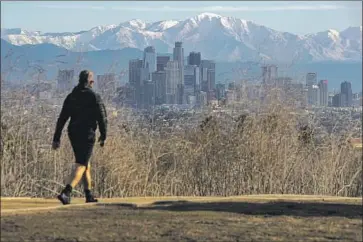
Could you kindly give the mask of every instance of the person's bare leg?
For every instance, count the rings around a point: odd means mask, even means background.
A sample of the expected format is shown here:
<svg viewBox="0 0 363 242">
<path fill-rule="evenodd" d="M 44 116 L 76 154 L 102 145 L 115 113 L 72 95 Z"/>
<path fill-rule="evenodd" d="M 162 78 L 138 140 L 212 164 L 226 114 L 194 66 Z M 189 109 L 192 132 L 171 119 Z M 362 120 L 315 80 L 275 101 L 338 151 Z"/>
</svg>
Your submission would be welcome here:
<svg viewBox="0 0 363 242">
<path fill-rule="evenodd" d="M 66 185 L 66 186 L 62 191 L 58 198 L 64 205 L 66 204 L 70 204 L 70 202 L 71 196 L 70 196 L 73 189 L 79 182 L 82 179 L 84 172 L 85 174 L 86 166 L 76 163 L 75 169 L 73 170 L 71 178 L 72 179 L 70 183 Z"/>
<path fill-rule="evenodd" d="M 91 167 L 89 162 L 86 170 L 83 175 L 83 182 L 84 190 L 86 198 L 86 201 L 87 203 L 92 202 L 98 202 L 98 200 L 94 198 L 94 197 L 91 191 L 92 187 L 91 172 Z"/>
<path fill-rule="evenodd" d="M 76 163 L 76 166 L 74 172 L 73 178 L 71 182 L 70 183 L 71 187 L 74 188 L 79 183 L 83 176 L 85 172 L 87 167 L 83 165 Z"/>
<path fill-rule="evenodd" d="M 91 168 L 90 163 L 89 163 L 86 170 L 83 174 L 82 180 L 85 192 L 86 190 L 90 190 L 92 189 L 91 178 L 91 174 L 90 170 Z"/>
</svg>

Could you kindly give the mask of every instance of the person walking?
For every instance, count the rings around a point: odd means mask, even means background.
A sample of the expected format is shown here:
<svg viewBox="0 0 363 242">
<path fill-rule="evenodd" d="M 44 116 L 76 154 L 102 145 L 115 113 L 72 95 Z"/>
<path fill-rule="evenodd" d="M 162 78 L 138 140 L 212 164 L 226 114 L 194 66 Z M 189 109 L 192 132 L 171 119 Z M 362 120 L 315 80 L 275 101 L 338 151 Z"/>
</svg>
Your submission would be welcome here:
<svg viewBox="0 0 363 242">
<path fill-rule="evenodd" d="M 84 70 L 79 73 L 79 83 L 65 99 L 61 112 L 57 121 L 55 132 L 53 138 L 52 148 L 55 150 L 59 149 L 62 131 L 69 117 L 68 134 L 75 156 L 75 168 L 72 175 L 72 180 L 65 187 L 57 197 L 64 205 L 70 204 L 72 191 L 81 180 L 83 181 L 86 203 L 95 202 L 99 202 L 93 195 L 91 191 L 92 187 L 91 182 L 91 167 L 89 161 L 92 153 L 96 138 L 97 123 L 99 128 L 100 136 L 98 141 L 102 148 L 105 143 L 107 132 L 107 115 L 105 106 L 99 94 L 95 93 L 92 89 L 94 82 L 94 74 L 90 71 Z"/>
</svg>

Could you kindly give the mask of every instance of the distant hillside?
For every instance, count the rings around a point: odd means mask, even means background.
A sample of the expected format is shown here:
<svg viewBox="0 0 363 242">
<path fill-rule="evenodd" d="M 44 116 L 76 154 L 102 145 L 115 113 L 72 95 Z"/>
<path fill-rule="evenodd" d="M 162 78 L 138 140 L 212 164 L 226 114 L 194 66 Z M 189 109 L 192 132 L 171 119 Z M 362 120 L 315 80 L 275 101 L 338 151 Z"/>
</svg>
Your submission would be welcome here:
<svg viewBox="0 0 363 242">
<path fill-rule="evenodd" d="M 143 54 L 141 50 L 134 48 L 125 48 L 121 50 L 107 50 L 84 52 L 73 52 L 52 44 L 47 44 L 14 46 L 1 38 L 1 72 L 10 80 L 28 80 L 41 69 L 45 70 L 46 79 L 54 79 L 58 70 L 68 68 L 75 68 L 76 70 L 87 69 L 91 69 L 97 74 L 102 74 L 106 72 L 112 72 L 119 73 L 123 70 L 128 69 L 128 63 L 130 59 L 142 58 Z M 329 80 L 329 89 L 339 89 L 341 81 L 351 81 L 353 90 L 358 91 L 362 91 L 362 70 L 361 63 L 351 62 L 336 62 L 324 62 L 304 64 L 295 64 L 288 67 L 285 65 L 279 65 L 279 74 L 284 76 L 288 75 L 296 79 L 303 81 L 307 72 L 318 72 L 318 79 L 325 79 Z M 261 74 L 260 63 L 250 62 L 217 62 L 216 69 L 216 82 L 229 82 L 234 80 L 249 79 L 257 79 Z M 159 55 L 172 55 L 168 53 L 163 53 Z M 240 70 L 247 70 L 244 73 Z"/>
<path fill-rule="evenodd" d="M 30 78 L 31 74 L 37 71 L 37 69 L 41 68 L 45 70 L 47 79 L 54 79 L 56 74 L 59 69 L 74 68 L 78 70 L 85 69 L 91 69 L 97 74 L 102 74 L 105 72 L 119 72 L 123 69 L 128 68 L 128 60 L 136 58 L 142 58 L 142 51 L 134 48 L 127 48 L 120 50 L 108 50 L 84 52 L 73 52 L 63 48 L 50 44 L 15 46 L 1 39 L 1 63 L 2 61 L 1 71 L 11 80 L 24 79 L 26 80 Z"/>
</svg>

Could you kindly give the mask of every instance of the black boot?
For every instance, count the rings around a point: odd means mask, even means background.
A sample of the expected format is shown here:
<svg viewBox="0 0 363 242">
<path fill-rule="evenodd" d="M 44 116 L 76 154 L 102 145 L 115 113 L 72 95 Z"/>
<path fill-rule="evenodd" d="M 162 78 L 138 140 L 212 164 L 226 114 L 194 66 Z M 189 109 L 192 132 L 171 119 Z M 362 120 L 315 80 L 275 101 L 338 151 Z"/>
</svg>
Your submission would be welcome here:
<svg viewBox="0 0 363 242">
<path fill-rule="evenodd" d="M 85 190 L 84 193 L 85 191 L 86 203 L 97 203 L 98 201 L 98 199 L 95 199 L 93 195 L 90 190 Z"/>
<path fill-rule="evenodd" d="M 71 200 L 71 197 L 72 187 L 68 184 L 62 191 L 60 195 L 57 196 L 58 200 L 60 200 L 64 206 L 65 205 L 70 204 Z"/>
</svg>

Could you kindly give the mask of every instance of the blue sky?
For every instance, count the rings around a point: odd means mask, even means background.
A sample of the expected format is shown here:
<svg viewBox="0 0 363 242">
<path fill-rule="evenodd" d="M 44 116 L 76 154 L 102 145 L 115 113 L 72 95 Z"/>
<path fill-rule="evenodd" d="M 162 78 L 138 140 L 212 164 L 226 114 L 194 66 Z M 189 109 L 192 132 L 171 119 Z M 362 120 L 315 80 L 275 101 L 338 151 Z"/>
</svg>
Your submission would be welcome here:
<svg viewBox="0 0 363 242">
<path fill-rule="evenodd" d="M 59 32 L 87 30 L 98 25 L 116 24 L 133 19 L 141 19 L 147 21 L 156 21 L 170 19 L 182 20 L 196 15 L 203 12 L 208 12 L 250 20 L 274 29 L 299 34 L 303 34 L 334 29 L 340 31 L 350 26 L 362 26 L 362 2 L 339 2 L 331 1 L 319 2 L 287 1 L 283 2 L 261 1 L 249 2 L 245 1 L 196 1 L 178 2 L 167 1 L 151 2 L 123 1 L 119 2 L 83 1 L 74 1 L 70 2 L 62 1 L 55 1 L 49 2 L 43 1 L 5 2 L 1 1 L 1 28 L 14 28 L 18 27 L 30 30 L 37 30 L 45 32 Z"/>
</svg>

